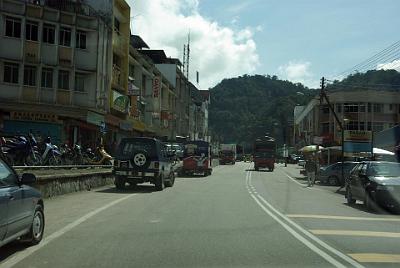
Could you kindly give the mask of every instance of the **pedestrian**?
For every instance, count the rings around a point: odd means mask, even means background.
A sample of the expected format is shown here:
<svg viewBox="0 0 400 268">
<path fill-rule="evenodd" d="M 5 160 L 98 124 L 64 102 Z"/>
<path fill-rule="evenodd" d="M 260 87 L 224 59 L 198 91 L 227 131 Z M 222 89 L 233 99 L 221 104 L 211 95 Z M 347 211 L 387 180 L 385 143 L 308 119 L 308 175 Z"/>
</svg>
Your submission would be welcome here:
<svg viewBox="0 0 400 268">
<path fill-rule="evenodd" d="M 316 169 L 315 161 L 312 156 L 309 156 L 306 161 L 305 167 L 307 175 L 308 185 L 310 187 L 312 187 L 315 181 L 315 177 Z"/>
</svg>

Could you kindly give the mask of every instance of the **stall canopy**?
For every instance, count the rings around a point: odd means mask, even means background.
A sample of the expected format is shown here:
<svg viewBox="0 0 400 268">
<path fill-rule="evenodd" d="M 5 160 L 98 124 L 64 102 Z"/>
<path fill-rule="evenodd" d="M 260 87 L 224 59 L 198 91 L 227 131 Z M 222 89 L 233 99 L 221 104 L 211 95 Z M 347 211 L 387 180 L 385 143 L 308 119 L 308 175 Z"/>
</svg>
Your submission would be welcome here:
<svg viewBox="0 0 400 268">
<path fill-rule="evenodd" d="M 373 148 L 373 152 L 374 154 L 385 155 L 394 155 L 394 153 L 380 148 Z M 333 146 L 331 147 L 327 147 L 320 150 L 326 151 L 324 150 L 336 150 L 341 151 L 342 149 L 342 147 L 340 146 Z"/>
<path fill-rule="evenodd" d="M 324 147 L 316 145 L 310 145 L 306 146 L 300 149 L 299 151 L 304 153 L 308 153 L 315 152 L 318 150 L 320 150 L 324 148 Z"/>
</svg>

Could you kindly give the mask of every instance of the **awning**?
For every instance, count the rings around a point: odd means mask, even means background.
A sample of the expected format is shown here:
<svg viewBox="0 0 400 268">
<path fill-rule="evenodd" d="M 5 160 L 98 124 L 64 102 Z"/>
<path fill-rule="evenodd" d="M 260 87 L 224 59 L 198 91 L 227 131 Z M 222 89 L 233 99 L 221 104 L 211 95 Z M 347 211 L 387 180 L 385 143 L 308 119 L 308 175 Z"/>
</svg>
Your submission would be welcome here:
<svg viewBox="0 0 400 268">
<path fill-rule="evenodd" d="M 380 148 L 373 148 L 373 152 L 374 154 L 385 155 L 394 155 L 394 153 Z M 340 146 L 333 146 L 331 147 L 327 147 L 322 149 L 323 151 L 330 150 L 335 150 L 342 151 L 342 147 Z M 366 153 L 368 153 L 367 151 Z"/>
</svg>

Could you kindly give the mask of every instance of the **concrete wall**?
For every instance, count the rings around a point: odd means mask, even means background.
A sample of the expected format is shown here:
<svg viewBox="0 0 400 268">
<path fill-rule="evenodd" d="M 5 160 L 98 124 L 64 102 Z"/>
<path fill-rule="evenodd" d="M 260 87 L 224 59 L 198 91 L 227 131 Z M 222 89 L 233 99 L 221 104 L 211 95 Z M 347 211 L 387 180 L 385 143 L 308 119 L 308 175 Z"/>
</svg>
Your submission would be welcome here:
<svg viewBox="0 0 400 268">
<path fill-rule="evenodd" d="M 102 186 L 109 185 L 114 183 L 114 177 L 111 171 L 101 171 L 94 173 L 69 174 L 53 175 L 37 175 L 37 183 L 33 186 L 41 192 L 44 198 L 48 198 L 69 193 L 83 191 L 89 191 L 94 188 L 97 188 Z"/>
</svg>

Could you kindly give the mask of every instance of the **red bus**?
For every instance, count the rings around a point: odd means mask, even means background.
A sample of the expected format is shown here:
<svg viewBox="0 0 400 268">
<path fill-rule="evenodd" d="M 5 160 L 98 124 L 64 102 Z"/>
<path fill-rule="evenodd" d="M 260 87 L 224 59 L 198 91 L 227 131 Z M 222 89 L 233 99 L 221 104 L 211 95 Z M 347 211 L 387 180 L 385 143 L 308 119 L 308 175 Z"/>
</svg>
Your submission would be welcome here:
<svg viewBox="0 0 400 268">
<path fill-rule="evenodd" d="M 264 137 L 257 138 L 254 143 L 253 152 L 254 169 L 257 171 L 261 168 L 268 168 L 270 172 L 274 170 L 275 159 L 276 153 L 276 142 L 274 138 L 268 136 L 264 136 Z"/>
</svg>

